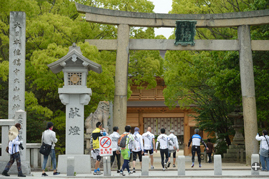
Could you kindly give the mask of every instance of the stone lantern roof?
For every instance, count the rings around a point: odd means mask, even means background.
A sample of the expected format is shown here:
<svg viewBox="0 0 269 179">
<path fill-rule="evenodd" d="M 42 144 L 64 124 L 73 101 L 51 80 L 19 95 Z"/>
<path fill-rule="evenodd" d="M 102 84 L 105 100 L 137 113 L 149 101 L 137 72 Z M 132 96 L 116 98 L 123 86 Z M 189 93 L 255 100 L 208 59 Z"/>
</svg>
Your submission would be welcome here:
<svg viewBox="0 0 269 179">
<path fill-rule="evenodd" d="M 62 71 L 64 67 L 84 67 L 88 69 L 89 72 L 91 70 L 97 73 L 101 73 L 102 72 L 102 68 L 101 65 L 90 60 L 83 56 L 79 46 L 78 48 L 74 42 L 73 45 L 69 47 L 69 52 L 65 56 L 58 60 L 52 63 L 47 65 L 51 70 L 55 74 L 60 72 Z"/>
</svg>

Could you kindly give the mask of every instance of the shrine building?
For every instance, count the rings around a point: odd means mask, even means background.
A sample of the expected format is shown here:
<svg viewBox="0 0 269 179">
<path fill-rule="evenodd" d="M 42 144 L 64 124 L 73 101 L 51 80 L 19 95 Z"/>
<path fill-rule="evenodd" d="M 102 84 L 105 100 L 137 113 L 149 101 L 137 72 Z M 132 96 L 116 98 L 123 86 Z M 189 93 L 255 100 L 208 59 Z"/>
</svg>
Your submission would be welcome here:
<svg viewBox="0 0 269 179">
<path fill-rule="evenodd" d="M 179 106 L 177 106 L 171 110 L 164 104 L 165 100 L 164 101 L 163 91 L 165 88 L 164 79 L 157 77 L 157 86 L 152 89 L 137 89 L 137 86 L 132 86 L 131 89 L 133 93 L 132 94 L 127 103 L 127 119 L 126 124 L 132 126 L 132 133 L 135 127 L 139 127 L 140 131 L 140 134 L 146 132 L 148 127 L 152 127 L 152 132 L 155 136 L 160 134 L 160 128 L 166 128 L 166 134 L 170 134 L 170 130 L 172 129 L 175 131 L 175 135 L 179 138 L 178 139 L 181 143 L 179 148 L 184 150 L 184 155 L 191 155 L 191 149 L 187 149 L 187 145 L 190 138 L 194 133 L 196 122 L 193 117 L 198 114 L 191 108 L 197 107 L 195 105 L 191 105 L 189 109 L 183 109 Z M 200 132 L 200 134 L 203 139 L 207 139 L 207 132 Z"/>
</svg>

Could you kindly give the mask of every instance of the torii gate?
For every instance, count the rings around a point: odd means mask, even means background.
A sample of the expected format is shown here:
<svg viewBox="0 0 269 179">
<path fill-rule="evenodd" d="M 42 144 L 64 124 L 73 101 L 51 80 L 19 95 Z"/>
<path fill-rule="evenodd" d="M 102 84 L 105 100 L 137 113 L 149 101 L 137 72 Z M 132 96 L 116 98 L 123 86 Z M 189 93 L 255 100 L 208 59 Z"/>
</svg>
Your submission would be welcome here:
<svg viewBox="0 0 269 179">
<path fill-rule="evenodd" d="M 245 12 L 218 14 L 168 14 L 146 13 L 142 13 L 121 11 L 104 9 L 87 6 L 76 3 L 77 12 L 86 13 L 86 21 L 105 24 L 118 25 L 118 40 L 85 40 L 92 45 L 96 45 L 99 50 L 117 50 L 116 64 L 115 83 L 114 112 L 113 114 L 114 124 L 123 130 L 126 124 L 127 108 L 127 81 L 128 59 L 129 50 L 182 50 L 215 51 L 239 51 L 240 57 L 240 72 L 243 108 L 245 137 L 246 155 L 246 163 L 250 165 L 251 159 L 251 154 L 258 154 L 258 143 L 255 139 L 258 129 L 257 124 L 256 101 L 255 96 L 254 75 L 253 68 L 252 51 L 269 51 L 269 40 L 251 40 L 250 33 L 250 25 L 256 25 L 269 24 L 269 10 L 265 10 Z M 129 30 L 130 26 L 149 27 L 166 27 L 175 28 L 175 24 L 176 20 L 197 20 L 196 27 L 202 28 L 231 27 L 238 27 L 238 40 L 195 40 L 195 46 L 174 46 L 174 40 L 154 39 L 129 39 Z"/>
</svg>

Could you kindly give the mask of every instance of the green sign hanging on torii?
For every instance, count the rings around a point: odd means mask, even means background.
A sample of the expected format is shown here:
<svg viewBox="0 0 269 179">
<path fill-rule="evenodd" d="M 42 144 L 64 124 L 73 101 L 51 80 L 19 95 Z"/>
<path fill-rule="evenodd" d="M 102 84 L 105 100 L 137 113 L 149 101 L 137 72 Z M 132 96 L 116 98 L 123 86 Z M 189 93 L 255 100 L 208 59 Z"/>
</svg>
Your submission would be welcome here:
<svg viewBox="0 0 269 179">
<path fill-rule="evenodd" d="M 196 34 L 196 27 L 197 21 L 188 21 L 182 20 L 184 21 L 178 20 L 180 21 L 176 21 L 176 28 L 175 35 L 176 37 L 174 45 L 180 45 L 185 46 L 190 45 L 194 46 L 195 45 L 194 38 Z"/>
</svg>

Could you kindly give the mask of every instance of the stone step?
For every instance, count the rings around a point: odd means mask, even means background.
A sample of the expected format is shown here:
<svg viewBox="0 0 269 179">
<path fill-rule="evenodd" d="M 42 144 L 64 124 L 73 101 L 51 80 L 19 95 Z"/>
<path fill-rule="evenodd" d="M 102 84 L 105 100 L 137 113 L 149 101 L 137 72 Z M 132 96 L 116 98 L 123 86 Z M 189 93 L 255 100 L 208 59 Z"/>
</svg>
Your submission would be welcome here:
<svg viewBox="0 0 269 179">
<path fill-rule="evenodd" d="M 229 149 L 245 149 L 245 146 L 243 145 L 231 145 L 230 144 Z"/>
<path fill-rule="evenodd" d="M 232 158 L 236 160 L 237 158 L 237 154 L 225 153 L 224 156 L 224 158 Z M 244 152 L 243 157 L 245 157 L 245 153 Z M 240 158 L 240 155 L 239 156 Z"/>
<path fill-rule="evenodd" d="M 240 152 L 240 149 L 227 149 L 227 153 L 235 153 Z M 243 150 L 243 152 L 244 152 L 244 151 Z"/>
</svg>

